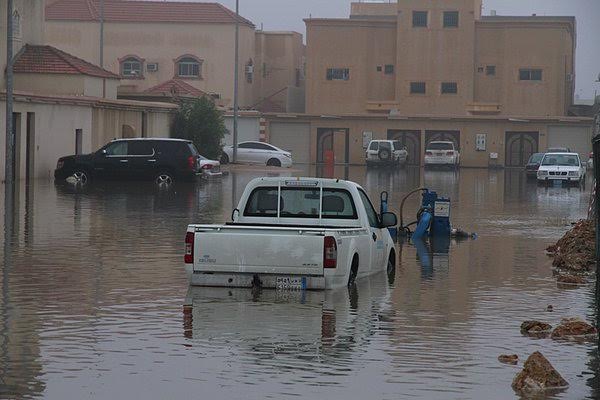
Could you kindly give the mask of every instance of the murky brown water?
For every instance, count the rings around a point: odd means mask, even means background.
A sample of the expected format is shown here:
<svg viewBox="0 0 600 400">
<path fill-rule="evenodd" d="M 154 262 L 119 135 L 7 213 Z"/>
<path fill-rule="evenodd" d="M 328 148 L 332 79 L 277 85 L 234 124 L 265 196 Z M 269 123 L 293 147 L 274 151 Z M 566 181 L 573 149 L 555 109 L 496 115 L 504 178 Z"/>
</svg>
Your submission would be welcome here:
<svg viewBox="0 0 600 400">
<path fill-rule="evenodd" d="M 160 194 L 151 187 L 128 184 L 103 185 L 81 193 L 55 187 L 51 182 L 36 182 L 32 188 L 20 190 L 15 217 L 15 231 L 2 250 L 0 317 L 0 398 L 97 399 L 144 398 L 277 399 L 295 397 L 318 399 L 396 399 L 400 398 L 445 399 L 504 399 L 516 397 L 509 384 L 520 368 L 501 364 L 496 360 L 500 353 L 517 353 L 523 358 L 540 349 L 572 385 L 554 397 L 569 399 L 598 397 L 598 353 L 594 344 L 557 343 L 547 339 L 531 339 L 520 335 L 519 326 L 524 319 L 537 318 L 556 324 L 563 316 L 581 316 L 593 321 L 593 287 L 571 290 L 557 289 L 544 248 L 567 231 L 569 222 L 585 216 L 590 193 L 576 188 L 539 188 L 517 171 L 462 170 L 458 172 L 412 170 L 393 172 L 352 167 L 336 170 L 336 176 L 361 182 L 375 199 L 381 190 L 389 190 L 392 211 L 398 211 L 400 197 L 414 187 L 428 186 L 452 198 L 453 225 L 478 233 L 479 239 L 430 248 L 398 243 L 401 260 L 392 283 L 384 274 L 360 281 L 355 291 L 343 290 L 306 294 L 266 291 L 257 296 L 246 290 L 189 289 L 181 261 L 185 226 L 191 222 L 224 222 L 248 181 L 262 172 L 238 172 L 216 182 L 180 187 L 174 192 Z M 415 198 L 405 207 L 412 218 L 419 200 Z M 544 311 L 549 303 L 554 306 L 554 313 Z"/>
</svg>

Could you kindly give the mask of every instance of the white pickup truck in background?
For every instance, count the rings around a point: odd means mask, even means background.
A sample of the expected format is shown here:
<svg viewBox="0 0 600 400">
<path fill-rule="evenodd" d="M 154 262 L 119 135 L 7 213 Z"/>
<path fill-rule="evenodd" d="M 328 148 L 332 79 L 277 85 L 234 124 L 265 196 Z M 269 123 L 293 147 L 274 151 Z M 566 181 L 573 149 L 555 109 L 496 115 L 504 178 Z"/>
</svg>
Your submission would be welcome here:
<svg viewBox="0 0 600 400">
<path fill-rule="evenodd" d="M 205 286 L 275 288 L 282 289 L 329 289 L 353 284 L 357 278 L 395 268 L 396 258 L 394 243 L 387 228 L 398 224 L 394 213 L 378 214 L 364 190 L 356 183 L 340 180 L 312 178 L 256 178 L 248 184 L 233 215 L 233 222 L 222 225 L 189 225 L 186 234 L 185 264 L 191 285 Z"/>
</svg>

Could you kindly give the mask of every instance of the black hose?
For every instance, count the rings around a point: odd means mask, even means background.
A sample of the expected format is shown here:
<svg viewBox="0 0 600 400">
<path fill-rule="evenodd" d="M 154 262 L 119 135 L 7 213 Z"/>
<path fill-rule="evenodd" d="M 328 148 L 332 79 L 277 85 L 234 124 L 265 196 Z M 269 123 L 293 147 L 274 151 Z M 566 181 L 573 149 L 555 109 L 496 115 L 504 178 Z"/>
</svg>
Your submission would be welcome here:
<svg viewBox="0 0 600 400">
<path fill-rule="evenodd" d="M 400 228 L 404 230 L 405 226 L 403 222 L 403 209 L 405 201 L 412 195 L 415 193 L 422 191 L 425 191 L 429 189 L 422 187 L 415 189 L 405 195 L 401 202 L 400 211 Z"/>
</svg>

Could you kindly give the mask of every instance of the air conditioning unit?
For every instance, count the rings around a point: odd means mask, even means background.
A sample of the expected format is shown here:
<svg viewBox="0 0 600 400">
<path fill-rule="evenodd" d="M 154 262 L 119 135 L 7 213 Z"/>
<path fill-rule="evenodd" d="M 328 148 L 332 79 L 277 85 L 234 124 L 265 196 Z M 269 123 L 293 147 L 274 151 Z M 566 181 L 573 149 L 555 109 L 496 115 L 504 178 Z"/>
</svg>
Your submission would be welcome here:
<svg viewBox="0 0 600 400">
<path fill-rule="evenodd" d="M 150 72 L 157 72 L 158 70 L 158 63 L 147 63 L 147 71 Z"/>
<path fill-rule="evenodd" d="M 252 65 L 246 65 L 245 69 L 245 73 L 248 74 L 253 74 L 254 70 L 254 66 Z"/>
</svg>

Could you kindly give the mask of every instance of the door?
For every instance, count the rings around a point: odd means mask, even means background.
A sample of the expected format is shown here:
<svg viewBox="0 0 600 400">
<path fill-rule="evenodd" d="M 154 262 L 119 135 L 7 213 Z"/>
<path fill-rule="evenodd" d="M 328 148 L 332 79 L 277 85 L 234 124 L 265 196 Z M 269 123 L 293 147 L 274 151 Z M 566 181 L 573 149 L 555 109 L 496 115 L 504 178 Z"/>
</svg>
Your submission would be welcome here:
<svg viewBox="0 0 600 400">
<path fill-rule="evenodd" d="M 327 129 L 319 128 L 317 131 L 317 163 L 325 163 L 325 154 L 328 152 L 333 151 L 333 129 Z"/>
<path fill-rule="evenodd" d="M 157 160 L 152 141 L 144 140 L 137 140 L 129 143 L 128 150 L 128 158 L 129 178 L 138 180 L 145 179 L 152 179 L 154 176 L 160 172 L 156 170 Z"/>
<path fill-rule="evenodd" d="M 460 152 L 460 131 L 446 131 L 428 130 L 425 135 L 426 143 L 426 150 L 429 143 L 433 141 L 450 141 L 454 143 L 454 147 L 456 151 Z"/>
<path fill-rule="evenodd" d="M 359 190 L 360 197 L 367 213 L 369 223 L 370 235 L 370 265 L 366 266 L 364 262 L 360 262 L 359 269 L 359 275 L 363 275 L 361 271 L 366 273 L 375 270 L 380 270 L 384 259 L 385 246 L 384 237 L 382 230 L 380 227 L 379 218 L 375 209 L 366 194 L 361 190 Z"/>
<path fill-rule="evenodd" d="M 267 144 L 263 143 L 255 143 L 255 152 L 257 159 L 256 163 L 266 164 L 270 158 L 274 158 L 278 159 L 280 155 L 277 150 L 271 146 Z"/>
<path fill-rule="evenodd" d="M 108 179 L 128 179 L 130 174 L 129 166 L 128 147 L 128 141 L 117 141 L 112 143 L 111 143 L 96 153 L 94 165 L 94 175 L 99 178 Z"/>
<path fill-rule="evenodd" d="M 290 123 L 272 122 L 269 131 L 269 142 L 273 145 L 287 151 L 291 152 L 294 163 L 310 163 L 310 125 L 303 123 Z"/>
<path fill-rule="evenodd" d="M 254 151 L 253 142 L 245 142 L 238 145 L 237 158 L 237 162 L 244 163 L 254 163 L 255 161 L 256 155 Z"/>
<path fill-rule="evenodd" d="M 407 165 L 420 165 L 421 161 L 421 131 L 417 130 L 388 130 L 387 136 L 388 140 L 392 140 L 400 142 L 402 148 L 406 148 L 408 153 L 407 160 Z"/>
<path fill-rule="evenodd" d="M 538 142 L 539 132 L 506 132 L 506 139 L 505 166 L 510 167 L 524 167 L 532 154 L 537 152 L 539 147 Z"/>
</svg>

